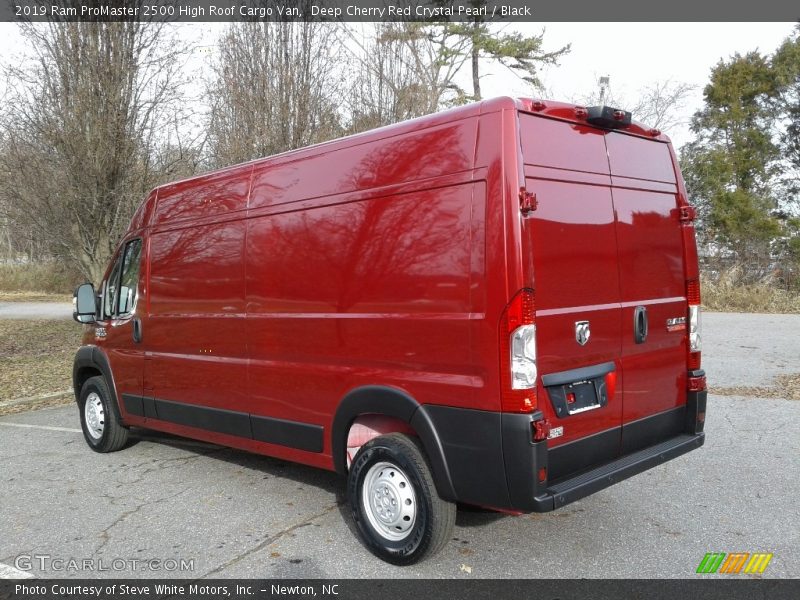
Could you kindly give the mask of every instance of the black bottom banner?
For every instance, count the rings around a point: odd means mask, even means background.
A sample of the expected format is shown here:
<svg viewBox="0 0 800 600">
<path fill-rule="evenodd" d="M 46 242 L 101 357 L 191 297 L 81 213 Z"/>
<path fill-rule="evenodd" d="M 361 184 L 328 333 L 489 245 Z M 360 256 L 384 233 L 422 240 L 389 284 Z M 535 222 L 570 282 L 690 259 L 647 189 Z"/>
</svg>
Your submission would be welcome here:
<svg viewBox="0 0 800 600">
<path fill-rule="evenodd" d="M 714 578 L 691 580 L 409 580 L 402 579 L 380 580 L 233 580 L 92 580 L 46 579 L 0 580 L 0 600 L 136 600 L 163 599 L 212 600 L 322 599 L 419 600 L 435 599 L 482 600 L 519 599 L 554 600 L 683 600 L 727 600 L 800 599 L 800 580 L 727 580 Z"/>
</svg>

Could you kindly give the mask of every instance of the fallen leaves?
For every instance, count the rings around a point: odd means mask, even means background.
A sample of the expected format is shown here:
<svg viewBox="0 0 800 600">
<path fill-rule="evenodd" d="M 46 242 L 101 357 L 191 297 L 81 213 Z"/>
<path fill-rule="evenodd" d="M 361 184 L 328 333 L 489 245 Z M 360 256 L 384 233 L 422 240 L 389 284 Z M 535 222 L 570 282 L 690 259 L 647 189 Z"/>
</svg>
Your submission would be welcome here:
<svg viewBox="0 0 800 600">
<path fill-rule="evenodd" d="M 709 393 L 718 395 L 731 396 L 740 396 L 754 398 L 773 398 L 795 400 L 800 400 L 800 373 L 781 375 L 775 378 L 775 384 L 772 386 L 760 386 L 762 387 L 751 386 L 713 387 L 709 389 Z"/>
</svg>

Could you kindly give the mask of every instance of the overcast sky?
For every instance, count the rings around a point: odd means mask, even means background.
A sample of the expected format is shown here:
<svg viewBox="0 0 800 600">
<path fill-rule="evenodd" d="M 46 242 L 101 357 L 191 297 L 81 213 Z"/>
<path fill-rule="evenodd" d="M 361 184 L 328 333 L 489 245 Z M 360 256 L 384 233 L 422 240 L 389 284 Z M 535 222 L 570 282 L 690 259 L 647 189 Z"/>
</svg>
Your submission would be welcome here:
<svg viewBox="0 0 800 600">
<path fill-rule="evenodd" d="M 616 97 L 635 98 L 637 90 L 651 83 L 668 79 L 697 86 L 683 111 L 686 122 L 702 105 L 702 90 L 708 81 L 711 68 L 722 58 L 726 58 L 738 52 L 742 54 L 757 49 L 766 54 L 772 53 L 793 30 L 794 23 L 554 23 L 550 24 L 525 24 L 519 27 L 519 31 L 539 32 L 544 26 L 546 49 L 555 49 L 571 42 L 572 50 L 560 63 L 560 67 L 548 68 L 541 78 L 553 100 L 568 100 L 587 95 L 596 87 L 599 76 L 610 76 L 611 89 Z M 519 95 L 525 93 L 525 84 L 512 75 L 497 69 L 497 75 L 487 77 L 483 85 L 487 93 Z M 676 130 L 666 131 L 677 148 L 691 140 L 687 126 Z"/>
<path fill-rule="evenodd" d="M 535 33 L 545 29 L 545 48 L 549 50 L 571 43 L 572 51 L 555 67 L 546 68 L 541 78 L 547 90 L 547 95 L 556 100 L 571 100 L 586 96 L 595 90 L 599 76 L 610 76 L 611 90 L 615 97 L 635 98 L 637 90 L 655 82 L 668 79 L 695 85 L 695 90 L 682 112 L 686 122 L 702 104 L 702 90 L 708 80 L 711 68 L 722 58 L 756 49 L 769 55 L 792 31 L 794 23 L 568 23 L 526 24 L 515 26 L 520 31 Z M 509 95 L 533 96 L 527 84 L 502 67 L 486 68 L 486 76 L 482 81 L 483 96 Z M 0 56 L 10 61 L 22 48 L 17 24 L 1 23 L 0 28 Z M 181 25 L 189 37 L 211 42 L 221 27 L 217 24 Z M 677 148 L 691 139 L 689 129 L 685 126 L 667 132 Z M 462 76 L 464 88 L 471 89 L 469 73 L 465 71 Z M 211 58 L 212 53 L 201 53 L 195 59 L 201 63 Z"/>
</svg>

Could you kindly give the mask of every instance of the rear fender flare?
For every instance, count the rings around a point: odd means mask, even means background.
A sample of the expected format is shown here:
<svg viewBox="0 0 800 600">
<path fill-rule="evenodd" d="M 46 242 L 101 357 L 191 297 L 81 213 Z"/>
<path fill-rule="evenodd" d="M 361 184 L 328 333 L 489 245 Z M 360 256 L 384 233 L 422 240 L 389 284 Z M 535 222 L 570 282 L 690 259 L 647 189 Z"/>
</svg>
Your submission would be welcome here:
<svg viewBox="0 0 800 600">
<path fill-rule="evenodd" d="M 340 402 L 333 420 L 331 445 L 333 462 L 337 472 L 343 475 L 347 473 L 346 457 L 348 433 L 353 422 L 361 415 L 374 414 L 395 418 L 408 424 L 415 431 L 423 446 L 432 470 L 439 495 L 444 499 L 450 501 L 457 500 L 440 438 L 424 406 L 402 390 L 386 386 L 363 386 L 350 391 Z"/>
</svg>

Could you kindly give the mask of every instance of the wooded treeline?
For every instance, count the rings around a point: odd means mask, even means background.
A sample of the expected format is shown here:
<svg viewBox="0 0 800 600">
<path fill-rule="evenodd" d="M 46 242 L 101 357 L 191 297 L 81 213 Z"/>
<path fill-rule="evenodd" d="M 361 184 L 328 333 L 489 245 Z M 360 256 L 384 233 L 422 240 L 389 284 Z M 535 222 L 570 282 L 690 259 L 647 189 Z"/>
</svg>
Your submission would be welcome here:
<svg viewBox="0 0 800 600">
<path fill-rule="evenodd" d="M 800 289 L 797 273 L 800 262 L 800 96 L 800 25 L 792 36 L 785 40 L 770 54 L 754 51 L 722 60 L 712 69 L 710 80 L 704 90 L 705 106 L 693 116 L 692 129 L 695 140 L 681 148 L 680 160 L 689 195 L 700 211 L 699 240 L 709 276 L 714 277 L 734 264 L 739 270 L 739 277 L 745 284 L 772 278 Z"/>
<path fill-rule="evenodd" d="M 25 51 L 22 63 L 5 64 L 6 96 L 0 110 L 0 254 L 5 260 L 55 260 L 97 283 L 135 208 L 153 186 L 170 180 L 412 118 L 480 98 L 480 69 L 494 60 L 536 86 L 538 67 L 554 62 L 569 49 L 544 50 L 543 34 L 528 37 L 490 31 L 490 25 L 393 23 L 358 26 L 338 23 L 232 23 L 213 44 L 211 59 L 199 82 L 189 74 L 198 47 L 180 36 L 175 26 L 151 23 L 58 23 L 24 26 Z M 466 63 L 472 71 L 473 90 L 462 89 L 455 79 Z"/>
<path fill-rule="evenodd" d="M 230 23 L 216 41 L 201 81 L 190 77 L 197 49 L 175 26 L 149 23 L 57 23 L 25 26 L 25 61 L 5 65 L 6 93 L 0 114 L 0 257 L 8 261 L 55 261 L 97 283 L 135 208 L 152 187 L 169 180 L 396 122 L 481 98 L 481 77 L 490 65 L 516 73 L 530 88 L 530 96 L 541 96 L 540 71 L 569 52 L 569 47 L 550 47 L 544 33 L 526 37 L 480 21 L 460 24 L 430 23 L 343 24 L 323 23 Z M 795 268 L 800 258 L 800 243 L 797 199 L 800 188 L 800 43 L 797 32 L 771 54 L 752 53 L 719 62 L 704 93 L 706 106 L 693 117 L 695 140 L 680 151 L 692 201 L 699 205 L 701 239 L 706 253 L 718 258 L 756 264 L 759 277 L 777 268 Z M 675 123 L 677 109 L 691 88 L 678 82 L 654 82 L 635 100 L 637 117 L 663 129 Z"/>
</svg>

